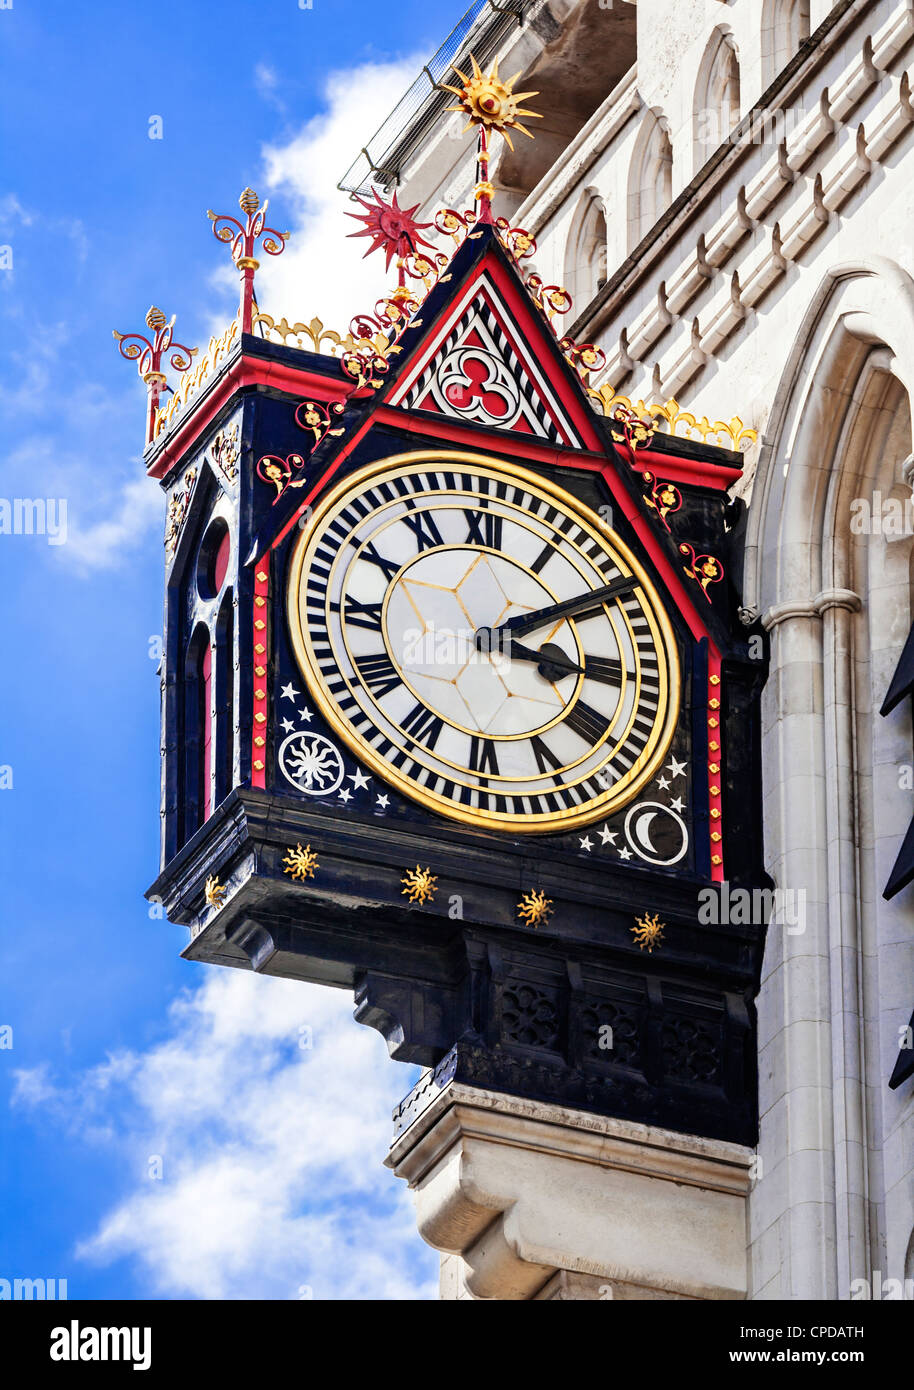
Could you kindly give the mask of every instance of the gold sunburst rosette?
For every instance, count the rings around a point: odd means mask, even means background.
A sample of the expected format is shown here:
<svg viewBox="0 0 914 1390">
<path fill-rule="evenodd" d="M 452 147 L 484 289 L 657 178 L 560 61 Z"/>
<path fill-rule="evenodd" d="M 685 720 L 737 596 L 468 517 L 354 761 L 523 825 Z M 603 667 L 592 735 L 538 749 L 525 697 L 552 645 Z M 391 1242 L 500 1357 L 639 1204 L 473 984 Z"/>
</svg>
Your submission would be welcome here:
<svg viewBox="0 0 914 1390">
<path fill-rule="evenodd" d="M 520 117 L 542 119 L 540 114 L 519 104 L 526 99 L 538 95 L 537 91 L 513 92 L 513 85 L 521 72 L 504 81 L 500 78 L 497 59 L 490 74 L 483 73 L 475 57 L 471 55 L 472 77 L 466 74 L 454 65 L 454 69 L 463 85 L 459 87 L 443 84 L 443 88 L 458 97 L 458 104 L 447 108 L 448 111 L 462 112 L 468 117 L 467 130 L 475 126 L 500 132 L 513 151 L 510 129 L 520 131 L 532 139 L 532 134 L 521 122 Z"/>
</svg>

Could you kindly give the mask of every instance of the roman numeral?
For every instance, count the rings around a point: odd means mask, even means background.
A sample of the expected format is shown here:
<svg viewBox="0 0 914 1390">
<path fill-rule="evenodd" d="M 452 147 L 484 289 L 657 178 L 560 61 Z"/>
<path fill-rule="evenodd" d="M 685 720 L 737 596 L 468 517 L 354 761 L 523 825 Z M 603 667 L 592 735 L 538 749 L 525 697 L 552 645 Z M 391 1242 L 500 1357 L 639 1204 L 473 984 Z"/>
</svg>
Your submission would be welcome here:
<svg viewBox="0 0 914 1390">
<path fill-rule="evenodd" d="M 468 764 L 470 769 L 481 776 L 493 775 L 497 776 L 499 772 L 496 749 L 494 743 L 490 740 L 472 736 L 471 738 Z"/>
<path fill-rule="evenodd" d="M 381 699 L 402 684 L 401 678 L 386 652 L 357 657 L 355 664 L 363 683 L 370 689 L 376 698 Z"/>
<path fill-rule="evenodd" d="M 609 725 L 608 719 L 591 708 L 583 701 L 578 700 L 572 709 L 565 717 L 565 723 L 581 738 L 589 744 L 596 745 L 605 734 Z"/>
<path fill-rule="evenodd" d="M 427 510 L 406 513 L 401 519 L 413 532 L 417 539 L 418 549 L 420 553 L 427 549 L 443 545 L 443 539 L 433 518 Z"/>
<path fill-rule="evenodd" d="M 547 542 L 531 566 L 533 572 L 539 574 L 545 565 L 555 552 L 554 546 L 549 542 Z"/>
<path fill-rule="evenodd" d="M 414 739 L 433 749 L 441 732 L 443 725 L 443 720 L 422 704 L 417 703 L 409 713 L 402 721 L 402 728 Z"/>
<path fill-rule="evenodd" d="M 623 678 L 623 664 L 617 659 L 593 657 L 587 656 L 585 660 L 585 677 L 606 684 L 621 685 Z"/>
<path fill-rule="evenodd" d="M 347 624 L 368 629 L 375 632 L 381 633 L 381 603 L 365 603 L 346 593 L 344 604 L 344 616 Z M 339 601 L 332 601 L 330 605 L 331 611 L 339 614 L 341 610 Z"/>
<path fill-rule="evenodd" d="M 553 753 L 541 736 L 535 734 L 530 741 L 540 774 L 545 774 L 550 770 L 555 771 L 563 766 L 562 760 Z"/>
<path fill-rule="evenodd" d="M 502 549 L 503 520 L 501 516 L 486 510 L 474 511 L 464 508 L 464 513 L 468 528 L 466 542 L 483 545 L 493 549 Z"/>
<path fill-rule="evenodd" d="M 399 570 L 400 566 L 397 562 L 387 559 L 378 552 L 373 542 L 368 542 L 361 552 L 361 557 L 381 568 L 388 580 L 392 580 Z"/>
</svg>

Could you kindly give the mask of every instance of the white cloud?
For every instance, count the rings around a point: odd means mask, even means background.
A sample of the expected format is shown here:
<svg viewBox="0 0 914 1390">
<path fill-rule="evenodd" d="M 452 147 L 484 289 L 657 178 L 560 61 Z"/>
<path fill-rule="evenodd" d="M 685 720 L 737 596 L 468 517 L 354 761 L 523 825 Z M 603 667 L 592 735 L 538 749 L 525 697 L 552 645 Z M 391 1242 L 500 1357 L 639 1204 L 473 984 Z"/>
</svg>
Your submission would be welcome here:
<svg viewBox="0 0 914 1390">
<path fill-rule="evenodd" d="M 16 223 L 26 226 L 30 226 L 34 220 L 32 215 L 22 204 L 17 195 L 9 193 L 0 198 L 0 229 L 4 229 Z"/>
<path fill-rule="evenodd" d="M 419 1240 L 408 1189 L 381 1164 L 391 1138 L 391 1108 L 411 1084 L 409 1070 L 390 1061 L 380 1036 L 352 1021 L 350 996 L 338 991 L 213 968 L 197 989 L 182 994 L 170 1008 L 164 1038 L 145 1050 L 121 1052 L 64 1085 L 43 1069 L 18 1072 L 15 1104 L 80 1138 L 123 1156 L 125 1184 L 78 1247 L 80 1258 L 107 1264 L 125 1258 L 142 1270 L 151 1292 L 163 1297 L 294 1298 L 308 1285 L 316 1298 L 434 1298 L 438 1257 Z M 277 198 L 268 221 L 295 234 L 281 258 L 262 257 L 257 279 L 261 306 L 276 317 L 310 320 L 315 315 L 341 333 L 392 284 L 379 254 L 362 261 L 366 241 L 345 239 L 359 225 L 343 215 L 353 204 L 334 185 L 375 118 L 381 119 L 414 75 L 418 62 L 411 60 L 333 74 L 326 87 L 327 108 L 287 144 L 264 150 L 266 189 Z M 100 497 L 94 460 L 63 457 L 51 436 L 38 430 L 7 462 L 8 489 L 40 475 L 44 492 L 70 497 L 70 542 L 54 552 L 86 569 L 115 564 L 131 550 L 138 528 L 161 523 L 161 496 L 137 463 Z M 79 438 L 104 437 L 104 412 L 127 408 L 85 390 L 72 403 Z M 213 278 L 235 298 L 236 274 L 225 266 Z M 27 393 L 36 413 L 46 411 L 47 392 Z M 164 1163 L 161 1182 L 147 1176 L 155 1155 Z M 298 1047 L 302 1026 L 314 1033 L 310 1051 Z M 271 90 L 272 74 L 263 73 L 264 91 Z"/>
<path fill-rule="evenodd" d="M 45 1068 L 17 1072 L 14 1102 L 122 1155 L 133 1177 L 122 1195 L 78 1248 L 80 1258 L 105 1264 L 126 1257 L 140 1264 L 156 1296 L 203 1298 L 298 1298 L 304 1285 L 318 1298 L 433 1299 L 437 1257 L 418 1240 L 408 1189 L 381 1165 L 391 1136 L 390 1109 L 409 1084 L 409 1072 L 390 1061 L 380 1035 L 353 1023 L 348 993 L 220 969 L 172 1003 L 166 1037 L 144 1052 L 122 1052 L 64 1086 L 55 1086 Z M 163 1163 L 161 1181 L 146 1176 L 158 1155 Z M 311 1048 L 301 1049 L 302 1029 L 310 1029 Z"/>
<path fill-rule="evenodd" d="M 370 63 L 328 75 L 324 90 L 326 109 L 311 119 L 289 143 L 265 147 L 263 154 L 266 169 L 265 190 L 272 200 L 267 220 L 280 230 L 290 230 L 292 234 L 281 257 L 261 256 L 256 287 L 261 308 L 275 317 L 308 322 L 317 315 L 327 327 L 345 335 L 352 315 L 372 310 L 376 300 L 396 283 L 392 274 L 384 271 L 384 256 L 379 252 L 364 260 L 367 241 L 347 239 L 361 225 L 345 215 L 361 209 L 335 187 L 347 167 L 414 78 L 424 58 L 414 57 L 385 64 Z M 235 293 L 237 277 L 230 268 L 218 279 Z"/>
<path fill-rule="evenodd" d="M 165 499 L 158 484 L 147 479 L 139 455 L 112 470 L 100 471 L 97 458 L 80 450 L 69 441 L 103 439 L 111 416 L 142 410 L 141 398 L 131 383 L 114 399 L 98 386 L 82 386 L 61 399 L 58 395 L 60 370 L 67 345 L 67 326 L 63 325 L 54 346 L 36 352 L 31 361 L 23 363 L 22 377 L 0 388 L 0 411 L 10 419 L 41 422 L 20 440 L 4 460 L 3 496 L 7 498 L 49 498 L 66 505 L 64 541 L 49 547 L 46 553 L 81 576 L 121 565 L 150 531 L 163 532 Z M 54 411 L 66 415 L 69 436 L 62 442 L 48 423 L 48 398 L 54 398 Z M 3 542 L 8 545 L 39 544 L 31 538 L 16 537 Z"/>
<path fill-rule="evenodd" d="M 66 545 L 59 547 L 79 570 L 92 570 L 112 568 L 120 564 L 148 528 L 163 529 L 164 497 L 158 485 L 142 474 L 124 482 L 118 491 L 108 499 L 102 519 L 85 522 L 77 512 L 76 524 L 69 523 Z"/>
</svg>

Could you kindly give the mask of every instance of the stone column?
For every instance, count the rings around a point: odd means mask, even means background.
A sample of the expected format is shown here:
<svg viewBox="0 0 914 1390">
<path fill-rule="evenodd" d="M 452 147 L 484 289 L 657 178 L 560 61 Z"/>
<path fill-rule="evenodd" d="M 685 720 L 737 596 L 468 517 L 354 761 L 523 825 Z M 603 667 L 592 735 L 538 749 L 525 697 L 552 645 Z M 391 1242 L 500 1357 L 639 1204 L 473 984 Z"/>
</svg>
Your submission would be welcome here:
<svg viewBox="0 0 914 1390">
<path fill-rule="evenodd" d="M 386 1163 L 414 1189 L 420 1235 L 442 1254 L 441 1297 L 447 1299 L 741 1299 L 747 1296 L 747 1197 L 754 1151 L 738 1144 L 705 1139 L 448 1082 L 393 1143 Z"/>
</svg>

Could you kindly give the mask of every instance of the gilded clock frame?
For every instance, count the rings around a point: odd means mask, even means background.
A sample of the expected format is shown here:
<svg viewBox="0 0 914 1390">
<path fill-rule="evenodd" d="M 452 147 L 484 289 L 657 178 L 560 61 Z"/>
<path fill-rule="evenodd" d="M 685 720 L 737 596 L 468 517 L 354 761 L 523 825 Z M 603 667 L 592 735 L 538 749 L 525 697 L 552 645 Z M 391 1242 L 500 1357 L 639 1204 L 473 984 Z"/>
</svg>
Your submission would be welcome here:
<svg viewBox="0 0 914 1390">
<path fill-rule="evenodd" d="M 669 749 L 679 715 L 681 681 L 678 648 L 674 631 L 655 587 L 625 542 L 573 495 L 533 471 L 484 454 L 467 451 L 427 449 L 393 455 L 375 461 L 340 479 L 320 502 L 296 542 L 290 566 L 286 594 L 286 609 L 293 651 L 302 677 L 306 680 L 311 697 L 330 729 L 344 742 L 350 753 L 368 766 L 373 774 L 425 809 L 470 826 L 517 834 L 555 834 L 603 819 L 632 803 L 657 772 Z M 332 512 L 381 473 L 409 465 L 432 465 L 459 463 L 507 476 L 517 483 L 543 492 L 590 532 L 636 576 L 645 600 L 644 609 L 660 633 L 659 691 L 658 710 L 665 705 L 665 715 L 652 732 L 638 761 L 643 764 L 637 775 L 620 789 L 608 789 L 604 798 L 589 801 L 584 808 L 571 808 L 540 817 L 511 813 L 496 813 L 463 807 L 419 786 L 377 754 L 368 742 L 355 733 L 327 690 L 301 619 L 299 599 L 304 561 L 310 545 Z"/>
</svg>

